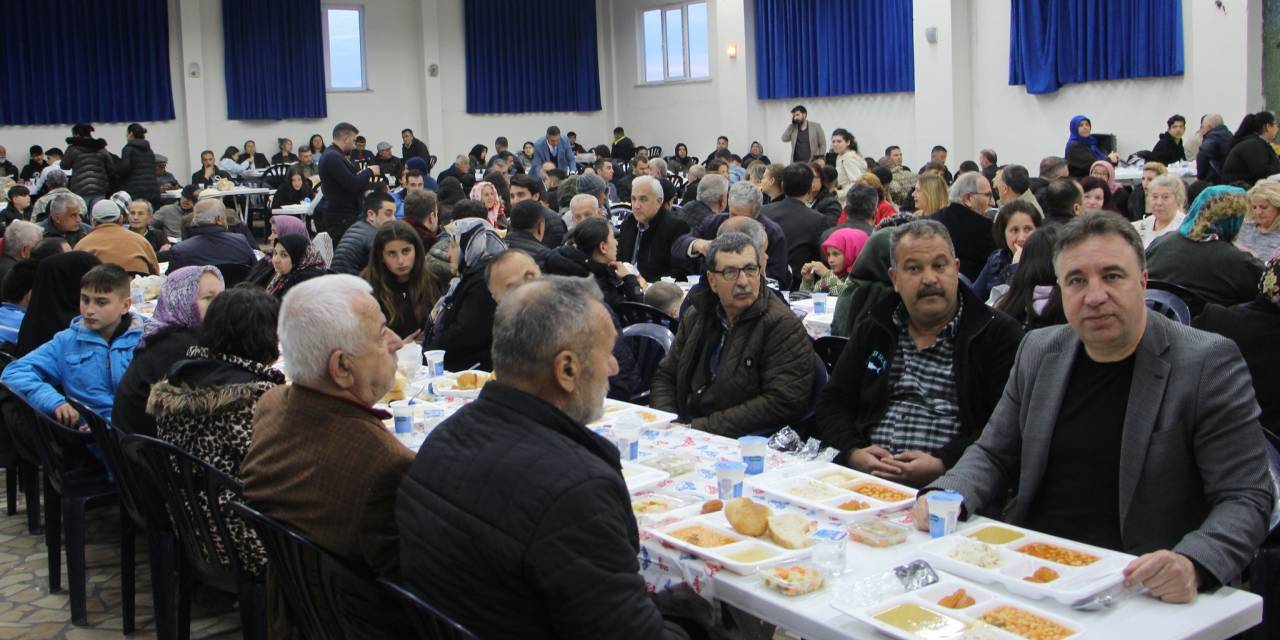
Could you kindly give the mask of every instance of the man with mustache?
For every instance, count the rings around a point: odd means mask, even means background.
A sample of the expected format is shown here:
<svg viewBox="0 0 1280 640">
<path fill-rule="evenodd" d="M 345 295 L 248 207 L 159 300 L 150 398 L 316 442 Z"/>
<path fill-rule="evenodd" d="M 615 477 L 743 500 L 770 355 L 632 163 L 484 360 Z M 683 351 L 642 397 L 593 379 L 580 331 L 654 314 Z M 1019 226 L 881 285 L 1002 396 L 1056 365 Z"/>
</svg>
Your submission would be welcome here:
<svg viewBox="0 0 1280 640">
<path fill-rule="evenodd" d="M 689 306 L 681 319 L 674 346 L 662 360 L 652 382 L 650 406 L 675 413 L 694 428 L 731 437 L 773 431 L 804 418 L 811 405 L 816 360 L 811 343 L 800 321 L 779 296 L 764 294 L 764 254 L 746 233 L 727 232 L 712 241 L 707 251 L 706 290 L 691 291 Z"/>
<path fill-rule="evenodd" d="M 1031 332 L 1022 343 L 1004 395 L 982 434 L 950 471 L 926 488 L 959 491 L 967 513 L 1000 513 L 1008 523 L 1139 556 L 1123 570 L 1126 587 L 1145 586 L 1151 596 L 1172 603 L 1191 602 L 1198 592 L 1233 581 L 1249 565 L 1267 534 L 1274 496 L 1257 404 L 1246 362 L 1231 340 L 1187 327 L 1148 310 L 1144 298 L 1148 278 L 1142 241 L 1128 221 L 1111 212 L 1084 213 L 1063 227 L 1056 244 L 1053 263 L 1068 324 Z M 916 501 L 916 518 L 928 514 L 923 500 Z"/>
<path fill-rule="evenodd" d="M 889 275 L 896 292 L 871 308 L 855 328 L 816 406 L 819 439 L 841 451 L 836 461 L 866 473 L 920 487 L 942 475 L 980 434 L 1000 398 L 1022 334 L 1019 323 L 1002 312 L 989 308 L 959 280 L 959 264 L 947 228 L 935 220 L 921 219 L 892 229 Z"/>
</svg>

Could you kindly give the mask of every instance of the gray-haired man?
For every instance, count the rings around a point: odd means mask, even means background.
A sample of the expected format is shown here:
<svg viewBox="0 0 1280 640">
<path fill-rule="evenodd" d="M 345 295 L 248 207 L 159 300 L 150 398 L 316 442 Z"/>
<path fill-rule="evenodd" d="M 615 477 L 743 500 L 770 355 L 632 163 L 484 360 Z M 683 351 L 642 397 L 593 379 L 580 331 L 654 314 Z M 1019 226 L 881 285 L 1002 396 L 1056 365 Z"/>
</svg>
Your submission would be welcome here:
<svg viewBox="0 0 1280 640">
<path fill-rule="evenodd" d="M 769 242 L 769 256 L 765 271 L 768 278 L 773 279 L 783 291 L 789 287 L 790 277 L 787 260 L 788 243 L 782 228 L 762 213 L 763 195 L 759 188 L 747 181 L 740 181 L 729 188 L 727 199 L 728 213 L 715 213 L 706 217 L 691 232 L 680 237 L 672 244 L 672 259 L 678 263 L 683 262 L 692 273 L 703 270 L 702 262 L 712 240 L 716 237 L 720 226 L 731 217 L 742 216 L 756 220 L 764 226 Z"/>
</svg>

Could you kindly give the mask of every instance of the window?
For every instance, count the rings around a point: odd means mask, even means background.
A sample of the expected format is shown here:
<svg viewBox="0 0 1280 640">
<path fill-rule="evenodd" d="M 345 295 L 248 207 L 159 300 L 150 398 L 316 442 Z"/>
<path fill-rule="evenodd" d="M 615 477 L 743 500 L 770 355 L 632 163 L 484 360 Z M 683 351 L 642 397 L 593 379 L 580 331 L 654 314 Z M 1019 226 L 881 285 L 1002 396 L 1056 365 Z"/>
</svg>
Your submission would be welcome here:
<svg viewBox="0 0 1280 640">
<path fill-rule="evenodd" d="M 710 73 L 708 22 L 707 2 L 693 2 L 646 10 L 641 13 L 642 47 L 642 77 L 644 83 L 658 83 L 708 78 Z"/>
<path fill-rule="evenodd" d="M 365 52 L 363 32 L 363 8 L 356 6 L 326 6 L 322 12 L 325 59 L 327 75 L 326 79 L 327 91 L 362 91 L 367 89 L 365 73 Z"/>
</svg>

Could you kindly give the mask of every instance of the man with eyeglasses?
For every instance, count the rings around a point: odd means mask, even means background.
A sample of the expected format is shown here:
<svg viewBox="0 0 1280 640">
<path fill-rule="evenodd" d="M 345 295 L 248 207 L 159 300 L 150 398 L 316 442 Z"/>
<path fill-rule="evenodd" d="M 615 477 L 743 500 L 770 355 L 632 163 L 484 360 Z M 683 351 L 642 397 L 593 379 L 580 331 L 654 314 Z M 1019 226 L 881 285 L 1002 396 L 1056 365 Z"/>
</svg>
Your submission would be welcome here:
<svg viewBox="0 0 1280 640">
<path fill-rule="evenodd" d="M 956 258 L 946 226 L 923 218 L 892 229 L 890 241 L 889 274 L 895 293 L 873 306 L 856 326 L 816 405 L 817 437 L 840 451 L 837 462 L 874 475 L 913 486 L 924 486 L 955 464 L 968 445 L 977 439 L 1000 399 L 1022 335 L 1018 321 L 994 309 L 959 282 Z"/>
<path fill-rule="evenodd" d="M 811 343 L 799 319 L 779 296 L 764 294 L 760 249 L 746 233 L 728 232 L 712 241 L 707 252 L 706 289 L 690 293 L 690 306 L 682 317 L 675 343 L 661 362 L 652 382 L 650 406 L 675 413 L 693 428 L 730 437 L 769 433 L 803 418 L 810 408 L 816 361 Z"/>
<path fill-rule="evenodd" d="M 985 214 L 995 201 L 990 183 L 980 172 L 968 172 L 956 178 L 949 191 L 950 205 L 927 217 L 945 226 L 954 245 L 956 256 L 959 260 L 959 269 L 969 283 L 976 279 L 990 254 L 995 250 L 991 221 Z"/>
</svg>

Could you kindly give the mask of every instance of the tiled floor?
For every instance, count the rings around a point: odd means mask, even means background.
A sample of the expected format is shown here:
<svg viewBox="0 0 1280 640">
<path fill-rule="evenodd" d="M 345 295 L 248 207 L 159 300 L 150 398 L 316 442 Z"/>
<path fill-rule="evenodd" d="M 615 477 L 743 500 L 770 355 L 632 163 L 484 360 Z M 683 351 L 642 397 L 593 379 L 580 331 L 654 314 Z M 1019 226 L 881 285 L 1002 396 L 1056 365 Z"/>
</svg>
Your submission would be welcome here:
<svg viewBox="0 0 1280 640">
<path fill-rule="evenodd" d="M 27 532 L 25 502 L 20 500 L 18 515 L 7 516 L 3 510 L 4 498 L 0 490 L 0 639 L 32 639 L 104 640 L 121 638 L 122 626 L 119 555 L 120 533 L 117 506 L 108 505 L 92 510 L 89 515 L 88 545 L 86 550 L 88 627 L 77 627 L 71 624 L 64 557 L 62 591 L 52 594 L 48 592 L 46 547 L 43 534 L 33 536 Z M 239 619 L 230 599 L 221 599 L 207 604 L 197 595 L 192 608 L 191 638 L 240 638 Z M 138 564 L 136 572 L 136 630 L 131 638 L 150 639 L 156 637 L 145 539 L 140 537 L 135 545 Z"/>
</svg>

